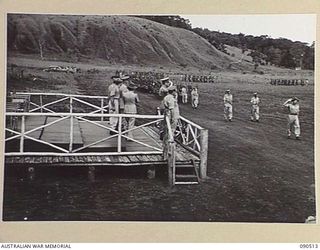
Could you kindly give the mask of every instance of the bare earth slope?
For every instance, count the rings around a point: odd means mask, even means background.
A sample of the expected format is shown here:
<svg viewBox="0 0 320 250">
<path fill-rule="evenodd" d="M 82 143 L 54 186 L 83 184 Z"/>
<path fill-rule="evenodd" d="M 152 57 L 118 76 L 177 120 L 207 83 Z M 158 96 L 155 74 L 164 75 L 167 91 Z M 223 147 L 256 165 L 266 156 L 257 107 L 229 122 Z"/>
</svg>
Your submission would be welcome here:
<svg viewBox="0 0 320 250">
<path fill-rule="evenodd" d="M 92 59 L 97 58 L 105 60 L 111 63 L 121 63 L 151 65 L 179 65 L 184 67 L 188 66 L 201 68 L 212 69 L 218 68 L 220 69 L 227 68 L 234 59 L 220 52 L 205 40 L 193 32 L 178 28 L 172 27 L 136 17 L 124 16 L 70 16 L 66 17 L 61 15 L 30 15 L 10 14 L 8 17 L 8 51 L 29 54 L 35 54 L 40 55 L 41 50 L 44 58 L 54 58 L 78 60 L 80 58 L 85 58 Z"/>
</svg>

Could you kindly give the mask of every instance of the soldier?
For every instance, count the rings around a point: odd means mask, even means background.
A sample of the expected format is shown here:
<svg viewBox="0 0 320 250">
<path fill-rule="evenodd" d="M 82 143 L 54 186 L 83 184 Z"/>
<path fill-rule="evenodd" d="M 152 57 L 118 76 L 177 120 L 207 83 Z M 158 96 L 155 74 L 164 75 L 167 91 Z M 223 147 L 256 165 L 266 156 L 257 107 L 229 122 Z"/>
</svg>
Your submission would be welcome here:
<svg viewBox="0 0 320 250">
<path fill-rule="evenodd" d="M 252 107 L 251 108 L 251 121 L 254 121 L 259 122 L 259 109 L 260 99 L 257 95 L 257 93 L 254 93 L 253 97 L 252 97 L 250 102 L 251 102 Z"/>
<path fill-rule="evenodd" d="M 164 116 L 169 118 L 170 126 L 173 136 L 175 132 L 178 122 L 179 116 L 180 116 L 179 112 L 179 108 L 176 96 L 176 89 L 174 86 L 170 86 L 169 88 L 168 86 L 168 94 L 164 97 L 163 102 L 165 110 L 164 111 Z M 164 138 L 163 141 L 164 152 L 163 153 L 164 159 L 167 159 L 168 155 L 168 148 L 169 138 L 168 129 L 168 125 L 165 120 L 164 124 L 165 124 Z"/>
<path fill-rule="evenodd" d="M 127 85 L 128 87 L 130 77 L 127 75 L 125 75 L 121 77 L 122 82 L 119 85 L 120 97 L 119 101 L 119 105 L 120 113 L 123 113 L 124 107 L 123 93 L 128 91 Z"/>
<path fill-rule="evenodd" d="M 289 112 L 288 118 L 287 135 L 290 139 L 292 128 L 295 135 L 295 137 L 298 141 L 300 138 L 300 126 L 298 117 L 299 113 L 299 99 L 296 97 L 295 97 L 287 100 L 283 105 L 283 106 L 287 107 Z"/>
<path fill-rule="evenodd" d="M 233 114 L 232 105 L 233 101 L 233 97 L 231 93 L 230 94 L 230 89 L 229 89 L 225 91 L 225 94 L 223 99 L 224 103 L 224 117 L 226 121 L 232 121 Z"/>
<path fill-rule="evenodd" d="M 191 94 L 192 104 L 192 108 L 196 109 L 198 107 L 199 101 L 199 96 L 198 91 L 196 87 L 193 87 Z"/>
<path fill-rule="evenodd" d="M 120 95 L 119 84 L 123 82 L 122 81 L 119 77 L 115 76 L 113 76 L 112 79 L 113 79 L 113 83 L 109 86 L 108 90 L 109 98 L 109 113 L 112 114 L 119 114 L 119 101 Z M 110 117 L 109 122 L 110 120 L 110 125 L 112 129 L 117 130 L 118 121 L 118 117 Z M 110 134 L 114 134 L 114 132 L 110 130 Z"/>
<path fill-rule="evenodd" d="M 127 85 L 128 86 L 130 82 L 130 76 L 128 75 L 123 75 L 121 78 L 122 82 L 123 81 L 119 86 L 120 95 L 119 102 L 119 113 L 122 114 L 124 113 L 124 103 L 123 94 L 128 91 Z M 122 127 L 123 129 L 127 127 L 127 123 L 126 119 L 122 119 Z"/>
<path fill-rule="evenodd" d="M 184 103 L 187 103 L 188 97 L 188 92 L 186 87 L 184 86 L 183 85 L 181 89 L 182 103 L 186 104 Z"/>
<path fill-rule="evenodd" d="M 136 103 L 139 103 L 139 98 L 137 94 L 133 91 L 138 87 L 131 83 L 127 86 L 127 91 L 123 93 L 124 109 L 124 113 L 127 114 L 137 114 L 137 110 Z M 134 128 L 135 122 L 135 118 L 131 117 L 127 117 L 129 118 L 126 118 L 126 129 L 129 130 Z M 128 137 L 131 138 L 133 138 L 132 130 L 128 132 Z"/>
<path fill-rule="evenodd" d="M 173 85 L 173 84 L 169 79 L 169 77 L 164 78 L 160 79 L 161 83 L 162 83 L 162 85 L 159 90 L 159 96 L 161 97 L 165 97 L 167 95 L 168 91 L 168 87 Z"/>
</svg>

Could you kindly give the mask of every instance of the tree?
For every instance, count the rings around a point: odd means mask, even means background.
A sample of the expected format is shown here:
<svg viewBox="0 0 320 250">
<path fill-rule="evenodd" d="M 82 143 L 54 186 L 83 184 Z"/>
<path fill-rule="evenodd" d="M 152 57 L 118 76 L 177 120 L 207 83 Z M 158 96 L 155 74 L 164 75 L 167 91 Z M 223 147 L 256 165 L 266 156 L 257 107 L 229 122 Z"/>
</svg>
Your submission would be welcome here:
<svg viewBox="0 0 320 250">
<path fill-rule="evenodd" d="M 296 64 L 292 55 L 288 49 L 283 55 L 281 58 L 280 65 L 281 66 L 283 66 L 287 68 L 295 68 L 296 66 Z"/>
</svg>

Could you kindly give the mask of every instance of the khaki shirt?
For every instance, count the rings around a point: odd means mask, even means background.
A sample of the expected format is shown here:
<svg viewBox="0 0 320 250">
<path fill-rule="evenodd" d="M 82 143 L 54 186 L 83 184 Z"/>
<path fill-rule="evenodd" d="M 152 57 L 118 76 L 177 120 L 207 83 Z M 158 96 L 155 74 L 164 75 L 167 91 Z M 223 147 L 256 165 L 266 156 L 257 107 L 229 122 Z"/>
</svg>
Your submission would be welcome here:
<svg viewBox="0 0 320 250">
<path fill-rule="evenodd" d="M 121 95 L 125 92 L 129 91 L 128 90 L 127 86 L 126 85 L 122 83 L 119 88 L 120 94 Z"/>
<path fill-rule="evenodd" d="M 179 119 L 180 114 L 179 113 L 179 108 L 177 100 L 172 94 L 167 94 L 169 95 L 166 95 L 163 101 L 164 106 L 166 111 L 170 111 L 172 112 L 168 112 L 172 115 L 171 119 Z"/>
<path fill-rule="evenodd" d="M 159 96 L 161 97 L 165 97 L 167 95 L 168 91 L 167 87 L 164 85 L 162 85 L 159 90 Z"/>
<path fill-rule="evenodd" d="M 195 99 L 199 97 L 199 95 L 197 91 L 196 90 L 192 90 L 191 94 L 192 98 L 194 98 Z"/>
<path fill-rule="evenodd" d="M 232 104 L 233 100 L 233 98 L 232 94 L 225 94 L 223 100 L 224 100 L 224 104 Z"/>
<path fill-rule="evenodd" d="M 131 114 L 135 114 L 137 113 L 137 109 L 136 104 L 137 103 L 140 101 L 137 94 L 132 91 L 128 91 L 123 93 L 124 107 L 124 113 Z"/>
<path fill-rule="evenodd" d="M 109 86 L 108 90 L 109 96 L 109 97 L 118 98 L 120 97 L 120 93 L 119 86 L 113 83 Z"/>
<path fill-rule="evenodd" d="M 181 94 L 187 94 L 187 90 L 184 86 L 181 90 Z"/>
<path fill-rule="evenodd" d="M 254 106 L 258 106 L 260 102 L 260 101 L 259 97 L 252 97 L 251 100 L 251 104 Z"/>
<path fill-rule="evenodd" d="M 287 107 L 288 107 L 289 111 L 289 114 L 294 115 L 298 115 L 299 113 L 299 104 L 293 104 L 289 103 L 289 104 L 284 105 Z"/>
</svg>

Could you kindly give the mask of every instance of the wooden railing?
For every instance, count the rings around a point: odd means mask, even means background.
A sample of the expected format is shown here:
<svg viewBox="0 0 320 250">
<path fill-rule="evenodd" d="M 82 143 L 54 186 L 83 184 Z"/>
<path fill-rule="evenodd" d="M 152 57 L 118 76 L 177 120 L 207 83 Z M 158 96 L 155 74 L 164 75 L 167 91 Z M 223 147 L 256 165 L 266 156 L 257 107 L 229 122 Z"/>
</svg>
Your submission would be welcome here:
<svg viewBox="0 0 320 250">
<path fill-rule="evenodd" d="M 196 155 L 200 158 L 200 178 L 206 178 L 207 174 L 207 164 L 208 142 L 208 130 L 203 128 L 202 127 L 183 117 L 180 117 L 175 135 L 175 140 L 181 145 Z"/>
<path fill-rule="evenodd" d="M 16 92 L 15 96 L 28 96 L 27 101 L 28 112 L 6 112 L 6 117 L 8 121 L 6 127 L 6 142 L 16 139 L 20 140 L 18 152 L 6 152 L 5 155 L 39 155 L 66 156 L 107 155 L 157 154 L 163 154 L 163 146 L 156 142 L 157 146 L 147 144 L 147 143 L 127 136 L 127 133 L 148 126 L 157 126 L 163 122 L 163 117 L 158 110 L 158 115 L 109 114 L 108 113 L 108 97 L 104 96 L 95 96 L 77 95 L 57 93 L 34 93 Z M 166 116 L 165 122 L 168 129 L 169 139 L 168 170 L 170 183 L 174 183 L 175 169 L 175 141 L 200 158 L 200 178 L 204 179 L 207 175 L 208 130 L 183 117 L 180 117 L 176 131 L 171 131 L 170 122 Z M 79 147 L 75 147 L 73 131 L 74 123 L 75 118 L 79 121 L 89 123 L 106 131 L 110 131 L 114 134 L 107 136 L 103 136 L 98 140 Z M 32 137 L 30 134 L 36 131 L 44 129 L 64 120 L 69 120 L 68 132 L 69 136 L 68 148 L 64 148 L 56 144 Z M 119 124 L 122 124 L 122 120 L 129 117 L 133 117 L 137 119 L 137 126 L 131 129 L 123 130 L 122 125 L 116 130 L 98 121 L 108 120 L 111 116 L 119 119 Z M 113 138 L 117 138 L 117 152 L 84 152 L 86 149 Z M 56 117 L 57 119 L 46 124 L 30 129 L 32 130 L 26 131 L 26 117 L 35 116 Z M 24 143 L 26 139 L 40 143 L 54 149 L 59 152 L 29 152 L 25 150 Z M 122 139 L 134 142 L 150 149 L 150 151 L 138 152 L 140 151 L 124 152 L 122 149 Z"/>
<path fill-rule="evenodd" d="M 28 112 L 32 113 L 37 112 L 43 113 L 44 112 L 48 112 L 52 113 L 69 111 L 70 112 L 87 113 L 92 114 L 99 113 L 101 114 L 108 113 L 108 96 L 96 96 L 80 95 L 57 93 L 34 93 L 18 92 L 14 94 L 16 97 L 29 95 L 28 106 Z M 99 118 L 103 121 L 103 115 Z"/>
<path fill-rule="evenodd" d="M 154 115 L 145 115 L 123 114 L 104 114 L 70 113 L 35 113 L 13 112 L 6 112 L 7 120 L 11 117 L 15 117 L 19 119 L 20 129 L 16 130 L 8 127 L 5 128 L 6 132 L 6 136 L 5 141 L 7 142 L 14 139 L 20 139 L 19 152 L 6 152 L 5 155 L 18 156 L 32 155 L 55 156 L 71 156 L 94 155 L 121 155 L 144 154 L 162 154 L 163 151 L 161 143 L 156 146 L 128 137 L 127 133 L 148 126 L 152 126 L 162 120 L 164 116 Z M 74 133 L 73 129 L 74 119 L 92 124 L 107 131 L 111 131 L 115 134 L 104 137 L 102 134 L 100 139 L 85 146 L 74 148 Z M 38 130 L 46 128 L 64 120 L 69 120 L 69 127 L 67 127 L 69 134 L 69 147 L 66 149 L 53 143 L 32 137 L 30 134 Z M 123 130 L 122 126 L 118 126 L 118 130 L 113 129 L 94 120 L 90 120 L 90 118 L 106 118 L 115 117 L 119 119 L 119 124 L 122 124 L 122 119 L 129 117 L 135 118 L 141 120 L 140 125 L 134 127 L 130 129 Z M 112 139 L 113 138 L 117 138 L 117 152 L 80 152 L 102 142 Z M 56 117 L 57 119 L 47 124 L 42 125 L 26 131 L 26 117 L 37 116 Z M 25 139 L 28 139 L 50 147 L 55 149 L 59 152 L 34 152 L 26 151 L 24 145 Z M 132 141 L 145 147 L 150 148 L 150 151 L 136 151 L 124 152 L 122 149 L 122 139 L 126 139 L 128 141 Z"/>
<path fill-rule="evenodd" d="M 168 141 L 164 141 L 164 143 L 167 143 L 167 150 L 168 155 L 166 156 L 168 164 L 168 175 L 169 185 L 172 186 L 174 185 L 175 181 L 175 170 L 176 172 L 175 163 L 176 163 L 175 159 L 176 145 L 173 132 L 171 128 L 171 126 L 170 121 L 168 116 L 165 116 L 166 130 L 165 133 L 167 133 Z"/>
</svg>

